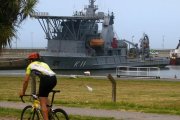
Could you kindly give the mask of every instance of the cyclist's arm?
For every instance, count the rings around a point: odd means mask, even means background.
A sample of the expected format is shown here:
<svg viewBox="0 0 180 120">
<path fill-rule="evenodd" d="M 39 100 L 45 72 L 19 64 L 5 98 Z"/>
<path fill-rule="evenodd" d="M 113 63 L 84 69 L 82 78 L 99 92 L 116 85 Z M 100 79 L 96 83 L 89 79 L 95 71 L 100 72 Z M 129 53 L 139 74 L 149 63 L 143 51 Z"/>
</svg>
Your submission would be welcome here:
<svg viewBox="0 0 180 120">
<path fill-rule="evenodd" d="M 30 77 L 29 73 L 28 75 L 27 73 L 24 78 L 23 85 L 22 89 L 20 93 L 20 96 L 23 96 L 25 94 L 28 84 Z"/>
</svg>

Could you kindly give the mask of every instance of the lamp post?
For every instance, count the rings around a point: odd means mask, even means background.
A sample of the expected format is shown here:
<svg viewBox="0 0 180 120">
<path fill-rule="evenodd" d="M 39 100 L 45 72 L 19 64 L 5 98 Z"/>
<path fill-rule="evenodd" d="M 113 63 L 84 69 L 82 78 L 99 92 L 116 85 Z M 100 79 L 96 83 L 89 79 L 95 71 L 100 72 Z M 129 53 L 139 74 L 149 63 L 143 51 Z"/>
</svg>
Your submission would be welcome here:
<svg viewBox="0 0 180 120">
<path fill-rule="evenodd" d="M 31 32 L 31 46 L 33 50 L 33 32 Z"/>
<path fill-rule="evenodd" d="M 16 40 L 15 44 L 16 42 L 16 51 L 17 49 L 17 37 Z"/>
</svg>

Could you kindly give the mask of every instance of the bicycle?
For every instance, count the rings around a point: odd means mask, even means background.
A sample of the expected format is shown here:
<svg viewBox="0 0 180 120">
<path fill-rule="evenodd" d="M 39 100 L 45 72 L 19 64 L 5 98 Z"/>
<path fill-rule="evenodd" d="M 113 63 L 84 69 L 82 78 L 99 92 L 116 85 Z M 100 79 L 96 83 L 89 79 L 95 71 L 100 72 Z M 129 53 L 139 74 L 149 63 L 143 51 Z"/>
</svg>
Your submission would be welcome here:
<svg viewBox="0 0 180 120">
<path fill-rule="evenodd" d="M 21 116 L 21 120 L 44 120 L 43 117 L 40 106 L 40 103 L 38 99 L 38 96 L 34 94 L 30 94 L 32 95 L 23 95 L 26 96 L 31 96 L 33 98 L 32 105 L 27 105 L 22 111 Z M 59 90 L 54 90 L 50 91 L 52 92 L 52 97 L 50 105 L 46 105 L 50 108 L 49 111 L 49 115 L 48 113 L 49 120 L 69 120 L 68 114 L 62 109 L 60 108 L 53 109 L 52 107 L 53 105 L 55 93 L 60 92 Z M 24 102 L 23 97 L 21 97 L 21 101 L 25 103 L 25 100 Z"/>
</svg>

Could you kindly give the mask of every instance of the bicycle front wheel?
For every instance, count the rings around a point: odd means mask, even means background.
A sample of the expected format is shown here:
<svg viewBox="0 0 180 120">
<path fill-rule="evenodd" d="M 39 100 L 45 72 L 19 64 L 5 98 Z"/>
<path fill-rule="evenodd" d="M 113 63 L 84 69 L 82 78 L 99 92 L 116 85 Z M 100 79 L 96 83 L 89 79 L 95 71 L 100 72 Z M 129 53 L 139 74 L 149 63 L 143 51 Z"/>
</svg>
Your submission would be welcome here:
<svg viewBox="0 0 180 120">
<path fill-rule="evenodd" d="M 54 120 L 69 120 L 69 118 L 66 112 L 62 109 L 58 108 L 59 109 L 55 109 L 53 112 L 53 116 Z"/>
<path fill-rule="evenodd" d="M 39 120 L 39 116 L 35 108 L 34 110 L 33 107 L 29 105 L 30 106 L 26 106 L 23 110 L 21 114 L 21 120 Z"/>
</svg>

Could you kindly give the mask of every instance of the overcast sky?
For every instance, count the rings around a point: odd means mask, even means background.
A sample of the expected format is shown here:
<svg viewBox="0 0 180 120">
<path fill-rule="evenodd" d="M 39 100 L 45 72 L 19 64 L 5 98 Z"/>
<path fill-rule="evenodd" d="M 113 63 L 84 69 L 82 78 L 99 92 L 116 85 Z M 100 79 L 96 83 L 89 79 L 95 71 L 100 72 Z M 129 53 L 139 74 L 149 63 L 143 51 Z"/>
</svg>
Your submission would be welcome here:
<svg viewBox="0 0 180 120">
<path fill-rule="evenodd" d="M 177 45 L 180 38 L 180 0 L 96 0 L 95 5 L 98 5 L 99 9 L 98 11 L 102 11 L 106 13 L 110 12 L 114 12 L 115 17 L 115 21 L 114 28 L 117 35 L 119 39 L 126 39 L 133 42 L 138 43 L 140 38 L 142 37 L 143 33 L 145 33 L 149 36 L 150 40 L 150 47 L 154 49 L 170 49 L 168 48 L 174 49 Z M 12 42 L 14 48 L 17 47 L 23 47 L 35 48 L 39 47 L 44 48 L 47 46 L 47 40 L 45 39 L 45 35 L 37 19 L 30 19 L 30 18 L 24 22 L 21 27 L 18 31 L 18 39 Z M 83 10 L 84 6 L 89 4 L 89 0 L 39 0 L 36 9 L 39 12 L 47 12 L 51 15 L 66 16 L 71 16 L 75 10 Z"/>
</svg>

